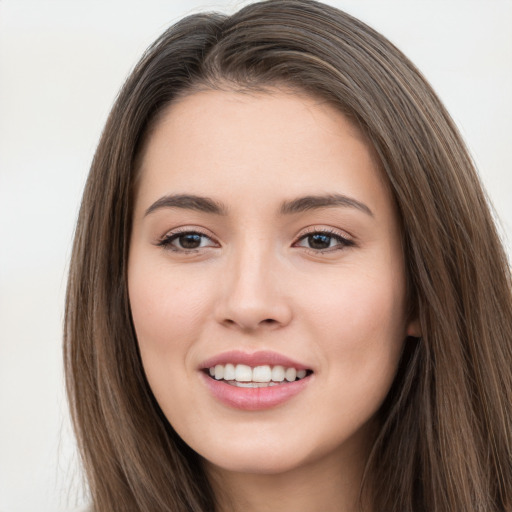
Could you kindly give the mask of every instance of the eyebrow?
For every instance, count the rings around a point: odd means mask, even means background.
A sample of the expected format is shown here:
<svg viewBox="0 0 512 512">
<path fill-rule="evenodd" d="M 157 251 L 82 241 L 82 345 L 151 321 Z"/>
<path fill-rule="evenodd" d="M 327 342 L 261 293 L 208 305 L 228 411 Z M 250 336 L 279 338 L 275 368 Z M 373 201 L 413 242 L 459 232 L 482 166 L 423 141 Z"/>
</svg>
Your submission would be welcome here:
<svg viewBox="0 0 512 512">
<path fill-rule="evenodd" d="M 346 207 L 355 208 L 373 217 L 373 213 L 367 205 L 353 198 L 340 194 L 328 194 L 326 195 L 314 195 L 302 197 L 291 201 L 284 202 L 280 211 L 282 215 L 294 214 L 316 209 L 334 207 Z"/>
<path fill-rule="evenodd" d="M 316 209 L 335 207 L 348 207 L 357 209 L 373 217 L 373 213 L 369 207 L 363 203 L 353 198 L 340 194 L 328 194 L 326 195 L 313 195 L 301 197 L 290 201 L 286 201 L 281 205 L 280 212 L 281 215 L 290 215 Z M 212 214 L 225 216 L 228 212 L 228 208 L 223 204 L 210 198 L 206 197 L 188 194 L 176 194 L 163 196 L 156 201 L 146 210 L 145 215 L 146 216 L 159 209 L 166 208 L 176 208 L 192 210 Z"/>
<path fill-rule="evenodd" d="M 145 215 L 146 216 L 159 209 L 164 208 L 177 208 L 193 210 L 218 215 L 227 215 L 227 207 L 223 204 L 206 197 L 187 194 L 177 194 L 175 195 L 167 195 L 162 197 L 156 201 L 146 210 Z"/>
</svg>

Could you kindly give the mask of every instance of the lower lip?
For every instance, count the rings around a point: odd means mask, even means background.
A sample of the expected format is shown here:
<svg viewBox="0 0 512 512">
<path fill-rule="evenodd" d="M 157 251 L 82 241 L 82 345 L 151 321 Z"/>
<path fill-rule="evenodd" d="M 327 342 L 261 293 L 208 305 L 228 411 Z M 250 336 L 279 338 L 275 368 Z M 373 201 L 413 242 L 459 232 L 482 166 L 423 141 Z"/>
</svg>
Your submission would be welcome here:
<svg viewBox="0 0 512 512">
<path fill-rule="evenodd" d="M 311 380 L 311 375 L 299 380 L 274 386 L 255 388 L 249 388 L 233 386 L 221 380 L 216 380 L 201 372 L 203 380 L 211 393 L 221 402 L 233 408 L 249 411 L 255 411 L 267 409 L 283 404 L 305 389 Z"/>
</svg>

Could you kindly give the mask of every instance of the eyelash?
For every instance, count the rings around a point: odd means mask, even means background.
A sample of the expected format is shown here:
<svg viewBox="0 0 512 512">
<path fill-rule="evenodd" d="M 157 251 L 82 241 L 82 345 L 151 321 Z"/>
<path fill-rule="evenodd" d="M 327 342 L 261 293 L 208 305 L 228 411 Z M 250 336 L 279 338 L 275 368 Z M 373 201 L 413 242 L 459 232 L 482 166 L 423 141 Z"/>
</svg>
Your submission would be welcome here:
<svg viewBox="0 0 512 512">
<path fill-rule="evenodd" d="M 316 235 L 320 235 L 337 241 L 337 245 L 323 249 L 316 249 L 309 247 L 299 246 L 314 254 L 323 254 L 342 250 L 355 245 L 355 242 L 351 239 L 331 229 L 319 228 L 311 228 L 311 230 L 301 235 L 293 245 L 298 246 L 299 242 L 306 240 L 311 237 Z"/>
<path fill-rule="evenodd" d="M 190 249 L 185 248 L 181 248 L 173 246 L 173 242 L 181 237 L 188 235 L 194 235 L 211 240 L 215 244 L 217 243 L 210 236 L 200 231 L 194 229 L 190 229 L 184 228 L 184 229 L 171 232 L 166 234 L 157 244 L 158 246 L 171 251 L 185 254 L 196 253 L 200 250 L 205 248 L 205 247 L 201 247 Z M 208 245 L 207 247 L 213 247 L 213 245 Z"/>
<path fill-rule="evenodd" d="M 293 244 L 294 247 L 301 247 L 314 254 L 322 254 L 342 250 L 346 248 L 354 246 L 355 242 L 349 238 L 341 235 L 334 230 L 324 229 L 314 229 L 300 236 Z M 185 228 L 185 229 L 172 232 L 165 235 L 156 245 L 171 251 L 184 254 L 196 253 L 205 248 L 213 247 L 218 243 L 208 235 L 200 231 Z M 199 236 L 203 239 L 209 239 L 213 244 L 195 248 L 174 247 L 173 242 L 187 235 Z M 334 247 L 330 247 L 323 249 L 317 249 L 310 247 L 304 247 L 298 243 L 316 235 L 320 235 L 330 239 L 334 239 L 337 243 Z"/>
</svg>

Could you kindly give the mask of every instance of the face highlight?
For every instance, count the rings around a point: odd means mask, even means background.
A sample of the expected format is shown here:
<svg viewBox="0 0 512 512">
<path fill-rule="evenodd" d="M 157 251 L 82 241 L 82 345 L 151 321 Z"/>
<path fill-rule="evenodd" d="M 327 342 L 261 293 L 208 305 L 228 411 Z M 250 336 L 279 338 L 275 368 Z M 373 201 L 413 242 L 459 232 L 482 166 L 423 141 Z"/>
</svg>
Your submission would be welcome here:
<svg viewBox="0 0 512 512">
<path fill-rule="evenodd" d="M 180 100 L 165 111 L 149 139 L 142 158 L 141 175 L 136 198 L 128 268 L 129 298 L 145 374 L 161 409 L 178 434 L 213 467 L 242 472 L 279 474 L 306 465 L 361 460 L 370 441 L 371 421 L 385 397 L 394 377 L 404 340 L 412 328 L 406 318 L 404 265 L 399 226 L 390 194 L 381 177 L 376 158 L 360 132 L 337 110 L 308 96 L 279 90 L 251 95 L 222 91 L 197 92 Z"/>
</svg>

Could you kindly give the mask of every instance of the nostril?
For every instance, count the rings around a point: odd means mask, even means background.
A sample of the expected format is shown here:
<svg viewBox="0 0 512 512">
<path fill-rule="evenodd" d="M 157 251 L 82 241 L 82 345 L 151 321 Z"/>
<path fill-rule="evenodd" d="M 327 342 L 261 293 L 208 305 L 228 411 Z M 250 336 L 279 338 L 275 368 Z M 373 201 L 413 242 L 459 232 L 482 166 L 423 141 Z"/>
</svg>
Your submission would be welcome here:
<svg viewBox="0 0 512 512">
<path fill-rule="evenodd" d="M 247 321 L 248 322 L 238 321 L 231 318 L 225 318 L 222 322 L 223 326 L 228 328 L 232 328 L 237 327 L 245 331 L 245 330 L 250 331 L 260 329 L 273 329 L 279 326 L 279 321 L 272 318 L 269 318 L 258 321 L 253 322 Z"/>
</svg>

